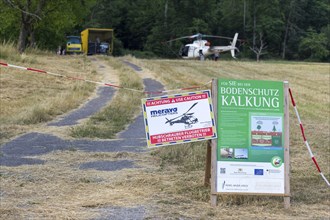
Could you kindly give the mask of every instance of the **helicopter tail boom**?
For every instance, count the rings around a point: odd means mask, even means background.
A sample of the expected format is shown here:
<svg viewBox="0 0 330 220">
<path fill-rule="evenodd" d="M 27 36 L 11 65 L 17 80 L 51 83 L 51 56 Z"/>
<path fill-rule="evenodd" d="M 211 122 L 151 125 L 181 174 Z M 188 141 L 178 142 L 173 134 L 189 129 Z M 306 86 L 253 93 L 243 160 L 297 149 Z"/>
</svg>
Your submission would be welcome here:
<svg viewBox="0 0 330 220">
<path fill-rule="evenodd" d="M 222 53 L 228 51 L 230 51 L 233 58 L 237 58 L 235 56 L 235 50 L 239 51 L 237 47 L 236 48 L 236 43 L 238 40 L 238 33 L 236 33 L 233 39 L 233 40 L 230 45 L 226 46 L 212 46 L 211 45 L 210 50 L 212 54 L 217 53 Z"/>
</svg>

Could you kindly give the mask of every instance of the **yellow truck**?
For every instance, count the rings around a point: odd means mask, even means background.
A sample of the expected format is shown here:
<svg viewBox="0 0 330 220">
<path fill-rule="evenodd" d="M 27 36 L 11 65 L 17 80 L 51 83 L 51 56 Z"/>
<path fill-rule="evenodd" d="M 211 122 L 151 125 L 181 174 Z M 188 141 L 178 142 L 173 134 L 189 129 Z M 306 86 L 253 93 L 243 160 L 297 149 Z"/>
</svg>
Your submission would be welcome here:
<svg viewBox="0 0 330 220">
<path fill-rule="evenodd" d="M 114 38 L 113 33 L 113 29 L 99 28 L 88 28 L 81 32 L 81 39 L 82 49 L 83 53 L 87 55 L 100 54 L 105 54 L 109 55 L 112 54 L 113 50 L 113 40 Z"/>
<path fill-rule="evenodd" d="M 67 40 L 65 50 L 66 50 L 65 53 L 68 54 L 78 54 L 82 53 L 82 49 L 81 40 L 80 36 L 67 36 Z"/>
</svg>

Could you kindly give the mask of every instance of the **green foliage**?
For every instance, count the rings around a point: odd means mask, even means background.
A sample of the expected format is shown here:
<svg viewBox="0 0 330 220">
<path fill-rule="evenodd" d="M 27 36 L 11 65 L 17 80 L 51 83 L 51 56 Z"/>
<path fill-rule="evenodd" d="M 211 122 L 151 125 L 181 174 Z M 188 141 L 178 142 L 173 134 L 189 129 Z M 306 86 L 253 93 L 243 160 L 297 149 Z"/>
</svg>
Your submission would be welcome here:
<svg viewBox="0 0 330 220">
<path fill-rule="evenodd" d="M 299 45 L 299 51 L 302 58 L 315 61 L 320 60 L 324 60 L 329 57 L 329 51 L 327 48 L 328 41 L 327 40 L 327 36 L 323 33 L 317 34 L 313 29 L 309 29 L 307 33 L 307 36 L 302 39 Z"/>
<path fill-rule="evenodd" d="M 67 35 L 79 35 L 82 30 L 81 28 L 84 17 L 89 13 L 90 9 L 95 3 L 95 1 L 78 1 L 62 0 L 53 1 L 49 8 L 53 12 L 48 14 L 47 18 L 43 19 L 43 21 L 40 25 L 37 30 L 37 36 L 39 40 L 39 44 L 44 48 L 55 48 L 60 45 L 64 43 Z"/>
<path fill-rule="evenodd" d="M 0 31 L 0 40 L 17 40 L 18 38 L 20 29 L 23 22 L 22 14 L 26 15 L 28 20 L 28 26 L 26 26 L 30 34 L 27 39 L 29 45 L 34 47 L 32 40 L 32 33 L 39 48 L 50 49 L 55 49 L 60 45 L 64 43 L 66 35 L 78 34 L 79 36 L 80 31 L 74 29 L 83 23 L 83 19 L 88 13 L 91 7 L 95 5 L 95 0 L 89 1 L 82 0 L 78 1 L 62 0 L 45 1 L 41 12 L 38 16 L 34 16 L 38 8 L 40 1 L 34 0 L 30 1 L 30 5 L 22 0 L 13 2 L 15 7 L 11 7 L 10 3 L 0 2 L 0 6 L 2 6 L 0 13 L 1 30 Z"/>
<path fill-rule="evenodd" d="M 10 8 L 2 1 L 0 1 L 0 40 L 2 41 L 6 40 L 7 41 L 12 41 L 17 39 L 18 37 L 20 20 L 19 19 L 19 14 L 17 10 L 13 12 L 11 8 Z"/>
<path fill-rule="evenodd" d="M 117 38 L 114 38 L 114 46 L 112 55 L 115 56 L 122 56 L 124 54 L 123 50 L 123 46 L 121 41 Z"/>
<path fill-rule="evenodd" d="M 175 38 L 200 33 L 232 37 L 237 31 L 240 38 L 245 40 L 245 46 L 238 45 L 241 52 L 239 58 L 254 57 L 254 55 L 249 49 L 257 44 L 258 33 L 263 33 L 264 42 L 268 45 L 266 58 L 307 59 L 322 61 L 329 60 L 328 50 L 329 46 L 324 49 L 324 36 L 320 33 L 325 33 L 324 29 L 329 23 L 330 6 L 327 0 L 299 1 L 293 0 L 286 1 L 280 0 L 261 1 L 253 0 L 180 0 L 129 0 L 125 1 L 119 0 L 54 0 L 47 1 L 40 15 L 41 20 L 34 19 L 31 26 L 34 31 L 36 42 L 39 48 L 54 49 L 65 42 L 65 35 L 78 35 L 83 29 L 92 27 L 97 28 L 113 28 L 116 37 L 114 51 L 114 55 L 118 56 L 124 54 L 123 48 L 129 50 L 142 51 L 143 58 L 154 55 L 165 57 L 177 57 L 180 47 L 189 42 L 184 40 L 167 44 L 162 43 Z M 22 23 L 21 12 L 9 5 L 7 1 L 0 1 L 0 40 L 17 40 Z M 229 41 L 212 39 L 212 45 L 226 45 Z M 31 0 L 31 11 L 36 10 L 37 0 Z M 308 30 L 311 26 L 316 36 L 311 36 Z M 27 4 L 24 0 L 14 1 L 14 3 Z M 31 42 L 31 36 L 27 39 Z"/>
<path fill-rule="evenodd" d="M 208 24 L 207 22 L 201 19 L 197 18 L 193 18 L 192 21 L 192 25 L 189 29 L 189 32 L 192 33 L 196 33 L 200 32 L 203 33 L 207 33 L 209 29 Z"/>
</svg>

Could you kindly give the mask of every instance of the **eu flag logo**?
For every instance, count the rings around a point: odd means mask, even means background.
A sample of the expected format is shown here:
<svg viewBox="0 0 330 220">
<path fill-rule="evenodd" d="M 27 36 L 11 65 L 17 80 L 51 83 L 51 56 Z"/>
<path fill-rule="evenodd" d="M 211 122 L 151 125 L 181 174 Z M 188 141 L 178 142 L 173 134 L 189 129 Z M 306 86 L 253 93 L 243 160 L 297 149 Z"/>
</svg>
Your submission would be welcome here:
<svg viewBox="0 0 330 220">
<path fill-rule="evenodd" d="M 263 169 L 254 169 L 254 175 L 263 175 Z"/>
</svg>

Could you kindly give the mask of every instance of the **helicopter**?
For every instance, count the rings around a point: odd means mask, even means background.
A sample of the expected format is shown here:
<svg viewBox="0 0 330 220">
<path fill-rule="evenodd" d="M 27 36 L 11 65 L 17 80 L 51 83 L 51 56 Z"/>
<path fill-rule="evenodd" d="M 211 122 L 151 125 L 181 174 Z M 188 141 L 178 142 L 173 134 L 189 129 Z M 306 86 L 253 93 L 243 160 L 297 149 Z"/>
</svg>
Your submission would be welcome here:
<svg viewBox="0 0 330 220">
<path fill-rule="evenodd" d="M 205 56 L 213 55 L 217 58 L 219 54 L 230 50 L 232 57 L 236 59 L 235 54 L 235 50 L 239 52 L 238 48 L 236 47 L 236 43 L 238 39 L 238 33 L 235 34 L 233 38 L 226 37 L 213 35 L 207 35 L 199 33 L 196 34 L 177 38 L 167 41 L 167 43 L 183 39 L 195 39 L 192 44 L 187 44 L 181 48 L 179 53 L 182 58 L 187 59 L 195 58 L 199 58 L 200 61 L 205 60 Z M 227 46 L 211 46 L 210 42 L 206 40 L 203 40 L 203 38 L 216 38 L 227 39 L 232 40 L 231 44 Z"/>
<path fill-rule="evenodd" d="M 192 124 L 194 124 L 198 122 L 198 119 L 192 115 L 195 113 L 188 113 L 192 108 L 198 104 L 198 102 L 196 102 L 183 114 L 172 119 L 165 118 L 166 120 L 165 124 L 169 123 L 170 125 L 171 126 L 176 123 L 182 123 L 186 125 L 186 127 L 192 127 Z M 179 118 L 181 119 L 178 119 Z M 179 120 L 176 120 L 177 119 Z"/>
</svg>

